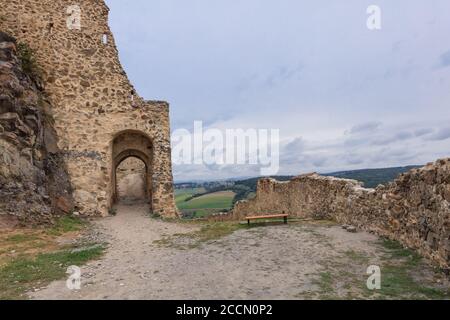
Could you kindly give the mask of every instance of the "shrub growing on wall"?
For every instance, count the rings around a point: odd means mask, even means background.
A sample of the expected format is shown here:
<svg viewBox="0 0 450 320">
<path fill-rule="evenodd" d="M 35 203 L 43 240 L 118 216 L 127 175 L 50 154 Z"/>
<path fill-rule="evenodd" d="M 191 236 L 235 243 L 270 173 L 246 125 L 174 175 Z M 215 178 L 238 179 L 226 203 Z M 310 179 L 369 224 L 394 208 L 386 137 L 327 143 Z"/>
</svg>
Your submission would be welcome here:
<svg viewBox="0 0 450 320">
<path fill-rule="evenodd" d="M 22 69 L 27 75 L 34 79 L 40 79 L 41 77 L 41 71 L 38 65 L 34 56 L 34 51 L 25 43 L 19 43 L 17 46 L 17 54 L 19 59 L 21 63 Z"/>
</svg>

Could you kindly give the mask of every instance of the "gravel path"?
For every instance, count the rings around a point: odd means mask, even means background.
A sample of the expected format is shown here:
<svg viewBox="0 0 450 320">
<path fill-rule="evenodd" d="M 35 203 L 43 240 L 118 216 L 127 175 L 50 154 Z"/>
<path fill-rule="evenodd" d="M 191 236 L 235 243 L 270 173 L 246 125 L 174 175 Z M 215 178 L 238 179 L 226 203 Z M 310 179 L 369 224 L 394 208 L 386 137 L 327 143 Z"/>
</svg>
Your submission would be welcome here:
<svg viewBox="0 0 450 320">
<path fill-rule="evenodd" d="M 94 223 L 109 239 L 110 245 L 104 257 L 99 261 L 92 262 L 82 268 L 82 288 L 78 291 L 67 290 L 65 281 L 57 281 L 40 291 L 29 294 L 36 299 L 285 299 L 320 298 L 326 285 L 321 277 L 332 269 L 336 272 L 335 276 L 339 278 L 342 271 L 358 275 L 357 280 L 365 283 L 367 266 L 371 264 L 382 264 L 381 259 L 383 252 L 376 236 L 364 232 L 350 233 L 340 227 L 310 223 L 277 225 L 239 230 L 221 239 L 205 243 L 198 247 L 184 250 L 174 247 L 166 247 L 153 243 L 156 240 L 197 230 L 195 225 L 162 221 L 149 218 L 145 215 L 146 206 L 119 206 L 117 216 L 100 220 Z M 345 286 L 345 281 L 335 289 L 335 294 L 340 295 L 351 293 L 351 286 L 360 286 L 360 283 Z"/>
</svg>

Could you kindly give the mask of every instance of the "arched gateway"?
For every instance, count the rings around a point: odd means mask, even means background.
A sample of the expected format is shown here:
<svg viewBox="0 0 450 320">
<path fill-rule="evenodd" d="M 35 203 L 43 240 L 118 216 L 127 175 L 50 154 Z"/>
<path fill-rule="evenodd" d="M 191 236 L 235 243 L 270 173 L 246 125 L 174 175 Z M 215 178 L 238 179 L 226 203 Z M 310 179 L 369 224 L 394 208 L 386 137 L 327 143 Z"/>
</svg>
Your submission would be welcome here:
<svg viewBox="0 0 450 320">
<path fill-rule="evenodd" d="M 139 159 L 144 165 L 144 179 L 145 201 L 149 206 L 149 212 L 168 217 L 174 217 L 178 215 L 174 202 L 172 175 L 170 161 L 170 142 L 168 130 L 158 130 L 161 126 L 156 127 L 142 126 L 151 130 L 128 129 L 120 130 L 113 135 L 110 146 L 111 164 L 110 163 L 109 195 L 110 195 L 108 208 L 110 209 L 119 201 L 118 176 L 118 167 L 126 160 L 133 158 Z M 167 104 L 160 102 L 146 102 L 148 115 L 155 111 L 147 107 L 155 105 L 162 115 L 167 115 Z"/>
<path fill-rule="evenodd" d="M 131 157 L 137 158 L 143 162 L 145 166 L 145 173 L 144 178 L 146 198 L 150 205 L 151 206 L 153 198 L 152 187 L 153 163 L 153 145 L 151 139 L 143 133 L 135 130 L 129 130 L 120 133 L 113 139 L 112 154 L 112 174 L 111 178 L 112 194 L 111 202 L 115 203 L 119 200 L 118 195 L 118 185 L 117 170 L 120 164 Z"/>
</svg>

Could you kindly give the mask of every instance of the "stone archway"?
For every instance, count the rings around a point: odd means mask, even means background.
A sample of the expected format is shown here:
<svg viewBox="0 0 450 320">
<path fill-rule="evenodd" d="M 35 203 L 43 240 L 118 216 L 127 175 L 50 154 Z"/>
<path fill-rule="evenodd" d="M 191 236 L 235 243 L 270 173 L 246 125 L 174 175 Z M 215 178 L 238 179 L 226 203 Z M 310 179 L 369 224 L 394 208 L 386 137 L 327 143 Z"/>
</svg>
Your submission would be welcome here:
<svg viewBox="0 0 450 320">
<path fill-rule="evenodd" d="M 112 142 L 112 157 L 111 190 L 111 203 L 113 204 L 119 201 L 117 185 L 117 169 L 122 162 L 130 158 L 136 158 L 142 161 L 145 166 L 145 186 L 146 198 L 150 206 L 150 210 L 152 210 L 153 196 L 153 191 L 152 182 L 154 153 L 152 140 L 144 133 L 136 130 L 127 130 L 121 132 L 116 135 Z"/>
</svg>

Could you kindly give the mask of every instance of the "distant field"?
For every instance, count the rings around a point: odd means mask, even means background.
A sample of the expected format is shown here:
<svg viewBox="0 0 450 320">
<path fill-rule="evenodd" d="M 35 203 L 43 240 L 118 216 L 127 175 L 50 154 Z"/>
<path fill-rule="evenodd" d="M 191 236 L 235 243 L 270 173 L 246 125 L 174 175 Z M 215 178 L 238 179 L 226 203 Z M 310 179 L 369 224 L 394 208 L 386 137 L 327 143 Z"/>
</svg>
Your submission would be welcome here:
<svg viewBox="0 0 450 320">
<path fill-rule="evenodd" d="M 195 198 L 190 201 L 186 202 L 182 202 L 178 205 L 180 209 L 200 209 L 198 208 L 207 209 L 220 209 L 227 208 L 225 209 L 231 208 L 232 202 L 233 196 L 234 198 L 234 193 L 230 191 L 223 191 L 209 194 Z"/>
<path fill-rule="evenodd" d="M 205 192 L 206 190 L 203 188 L 188 188 L 184 189 L 175 189 L 175 201 L 178 207 L 179 205 L 179 204 L 183 203 L 185 199 L 192 196 L 192 195 Z"/>
<path fill-rule="evenodd" d="M 175 189 L 175 193 L 176 197 L 178 195 L 189 194 L 191 195 L 204 192 L 206 191 L 205 188 L 185 188 L 181 189 Z"/>
<path fill-rule="evenodd" d="M 189 201 L 184 200 L 196 193 L 202 192 L 201 190 L 189 189 L 184 189 L 182 190 L 176 190 L 175 194 L 176 202 L 178 209 L 185 213 L 189 213 L 196 217 L 201 217 L 217 212 L 230 209 L 232 207 L 232 203 L 235 193 L 231 191 L 222 191 L 204 195 L 193 199 Z"/>
</svg>

